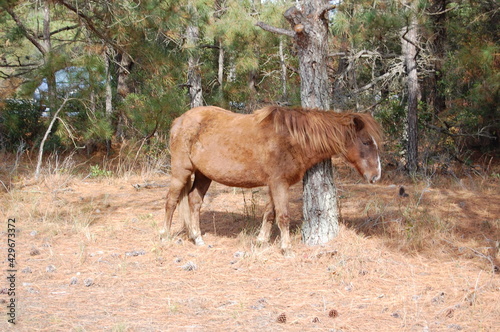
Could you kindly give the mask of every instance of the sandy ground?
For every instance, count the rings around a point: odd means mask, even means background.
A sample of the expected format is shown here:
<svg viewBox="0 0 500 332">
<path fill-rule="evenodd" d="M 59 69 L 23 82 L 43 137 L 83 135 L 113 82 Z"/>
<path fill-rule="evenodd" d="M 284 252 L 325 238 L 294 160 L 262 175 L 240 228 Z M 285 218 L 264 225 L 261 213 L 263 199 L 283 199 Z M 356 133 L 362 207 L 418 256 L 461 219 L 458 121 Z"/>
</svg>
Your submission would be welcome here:
<svg viewBox="0 0 500 332">
<path fill-rule="evenodd" d="M 0 252 L 4 263 L 2 280 L 0 330 L 31 331 L 296 331 L 500 331 L 500 275 L 495 273 L 500 235 L 500 181 L 487 179 L 457 180 L 438 186 L 421 183 L 404 185 L 407 198 L 399 195 L 400 185 L 386 176 L 381 183 L 374 185 L 359 183 L 357 177 L 348 175 L 338 181 L 343 218 L 338 237 L 325 246 L 308 247 L 300 242 L 301 203 L 301 184 L 292 187 L 291 203 L 294 258 L 284 258 L 279 249 L 279 231 L 275 226 L 270 246 L 256 247 L 255 243 L 266 194 L 265 189 L 243 190 L 212 184 L 202 210 L 201 227 L 207 247 L 197 247 L 187 240 L 175 215 L 173 229 L 179 233 L 172 241 L 161 241 L 158 235 L 163 217 L 164 198 L 169 184 L 169 177 L 132 177 L 116 179 L 85 179 L 61 175 L 47 176 L 44 180 L 1 194 L 0 214 L 2 221 Z M 8 218 L 15 218 L 15 326 L 8 323 L 9 286 L 8 273 Z"/>
</svg>

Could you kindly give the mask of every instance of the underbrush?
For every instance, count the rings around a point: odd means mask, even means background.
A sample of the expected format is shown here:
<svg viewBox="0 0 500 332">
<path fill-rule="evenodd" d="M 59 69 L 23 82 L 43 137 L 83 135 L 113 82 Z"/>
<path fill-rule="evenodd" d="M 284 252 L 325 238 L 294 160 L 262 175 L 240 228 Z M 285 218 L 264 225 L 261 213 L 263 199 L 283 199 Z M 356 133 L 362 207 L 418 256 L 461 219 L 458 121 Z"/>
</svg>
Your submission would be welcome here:
<svg viewBox="0 0 500 332">
<path fill-rule="evenodd" d="M 359 203 L 361 217 L 348 220 L 347 225 L 368 236 L 375 236 L 384 238 L 389 246 L 410 254 L 447 255 L 466 255 L 479 260 L 488 269 L 499 273 L 500 263 L 498 257 L 500 246 L 500 209 L 497 204 L 500 199 L 500 182 L 495 173 L 487 174 L 483 173 L 459 178 L 452 176 L 444 176 L 403 178 L 397 175 L 392 176 L 385 174 L 387 187 L 370 195 L 368 200 Z M 370 190 L 369 188 L 358 189 L 349 186 L 351 191 Z M 351 193 L 347 200 L 352 199 L 357 195 Z"/>
<path fill-rule="evenodd" d="M 388 245 L 408 253 L 428 253 L 444 251 L 450 253 L 471 255 L 486 263 L 493 269 L 498 269 L 498 256 L 500 236 L 500 214 L 484 211 L 494 211 L 500 197 L 500 167 L 489 162 L 488 169 L 460 167 L 446 173 L 427 170 L 410 177 L 396 169 L 387 168 L 380 184 L 369 186 L 362 183 L 355 171 L 337 162 L 337 181 L 341 189 L 341 201 L 346 208 L 345 202 L 355 206 L 355 217 L 344 222 L 347 226 L 366 236 L 376 236 L 385 239 Z M 122 182 L 139 181 L 151 186 L 154 180 L 168 182 L 169 162 L 169 151 L 158 143 L 145 146 L 144 142 L 131 142 L 121 146 L 118 155 L 109 157 L 96 154 L 90 160 L 76 153 L 64 155 L 52 154 L 45 156 L 40 178 L 35 181 L 31 175 L 34 168 L 33 157 L 29 152 L 18 154 L 2 155 L 8 161 L 2 165 L 0 171 L 0 185 L 4 191 L 1 204 L 4 215 L 14 216 L 40 224 L 47 234 L 56 234 L 61 231 L 61 227 L 66 226 L 90 239 L 92 226 L 96 219 L 96 211 L 107 204 L 105 196 L 79 202 L 67 202 L 62 194 L 76 189 L 82 181 L 94 181 L 97 190 L 104 183 L 112 186 Z M 233 222 L 242 224 L 240 237 L 242 242 L 249 244 L 259 231 L 266 195 L 253 190 L 230 189 L 235 193 L 242 195 L 243 206 L 238 214 L 234 215 Z M 273 241 L 279 241 L 279 232 L 275 224 L 273 228 Z M 295 219 L 301 221 L 301 207 L 297 207 Z M 300 231 L 300 223 L 292 231 L 298 239 Z M 213 221 L 213 229 L 216 234 L 218 226 Z"/>
<path fill-rule="evenodd" d="M 170 152 L 165 143 L 167 139 L 163 137 L 147 140 L 133 140 L 125 141 L 114 148 L 112 153 L 107 153 L 105 149 L 90 152 L 85 150 L 75 150 L 59 152 L 48 152 L 44 154 L 39 178 L 44 178 L 55 176 L 80 178 L 121 178 L 138 175 L 145 177 L 160 174 L 168 174 L 170 167 Z M 22 184 L 27 181 L 33 181 L 34 171 L 36 166 L 37 152 L 21 148 L 16 153 L 0 152 L 0 156 L 4 162 L 0 166 L 0 192 L 10 190 L 13 186 Z"/>
</svg>

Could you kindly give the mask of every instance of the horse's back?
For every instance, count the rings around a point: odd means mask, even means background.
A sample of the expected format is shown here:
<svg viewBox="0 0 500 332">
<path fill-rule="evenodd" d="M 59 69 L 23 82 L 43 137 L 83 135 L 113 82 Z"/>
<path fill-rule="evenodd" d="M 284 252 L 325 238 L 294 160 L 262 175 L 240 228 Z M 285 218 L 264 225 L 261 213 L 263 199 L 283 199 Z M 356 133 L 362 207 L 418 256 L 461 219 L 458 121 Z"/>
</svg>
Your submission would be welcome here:
<svg viewBox="0 0 500 332">
<path fill-rule="evenodd" d="M 210 137 L 225 136 L 239 136 L 249 134 L 255 137 L 263 135 L 262 127 L 254 114 L 242 114 L 229 111 L 219 107 L 211 106 L 201 106 L 189 110 L 174 121 L 171 131 L 171 137 L 182 131 L 184 136 L 194 135 L 200 138 L 204 136 Z"/>
<path fill-rule="evenodd" d="M 170 132 L 170 140 L 171 144 L 180 139 L 189 137 L 190 135 L 194 135 L 198 133 L 200 128 L 210 119 L 217 118 L 223 115 L 227 117 L 234 113 L 219 107 L 211 106 L 199 106 L 201 107 L 196 107 L 189 110 L 174 120 Z"/>
<path fill-rule="evenodd" d="M 201 123 L 208 120 L 215 118 L 224 117 L 224 118 L 237 116 L 238 114 L 222 108 L 214 106 L 199 106 L 201 107 L 196 107 L 189 110 L 182 115 L 177 119 L 183 120 L 184 119 L 189 119 L 196 122 Z"/>
</svg>

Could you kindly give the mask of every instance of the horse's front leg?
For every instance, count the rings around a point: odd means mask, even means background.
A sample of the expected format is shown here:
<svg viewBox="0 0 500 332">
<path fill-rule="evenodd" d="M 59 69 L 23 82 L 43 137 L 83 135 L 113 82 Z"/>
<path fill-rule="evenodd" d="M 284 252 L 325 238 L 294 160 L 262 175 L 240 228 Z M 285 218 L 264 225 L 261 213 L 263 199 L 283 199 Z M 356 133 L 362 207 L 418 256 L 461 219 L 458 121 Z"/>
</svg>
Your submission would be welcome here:
<svg viewBox="0 0 500 332">
<path fill-rule="evenodd" d="M 272 187 L 270 187 L 271 193 L 275 208 L 276 216 L 277 223 L 280 230 L 281 236 L 281 247 L 282 251 L 285 256 L 293 256 L 293 253 L 291 249 L 291 242 L 289 230 L 290 219 L 288 209 L 289 201 L 289 191 L 288 193 L 289 186 L 285 183 L 280 183 Z"/>
<path fill-rule="evenodd" d="M 271 196 L 269 196 L 269 201 L 266 206 L 265 211 L 263 215 L 263 220 L 261 228 L 259 234 L 257 238 L 257 243 L 258 245 L 262 245 L 269 242 L 270 237 L 271 233 L 272 224 L 275 218 L 275 212 L 274 203 Z"/>
</svg>

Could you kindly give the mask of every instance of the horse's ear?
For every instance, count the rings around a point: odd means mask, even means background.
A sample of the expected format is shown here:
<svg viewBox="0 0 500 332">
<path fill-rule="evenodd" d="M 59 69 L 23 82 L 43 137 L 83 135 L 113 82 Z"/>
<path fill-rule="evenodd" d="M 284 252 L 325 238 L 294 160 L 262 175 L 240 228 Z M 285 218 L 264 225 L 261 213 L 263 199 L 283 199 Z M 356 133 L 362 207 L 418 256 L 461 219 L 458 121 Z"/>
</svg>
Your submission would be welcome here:
<svg viewBox="0 0 500 332">
<path fill-rule="evenodd" d="M 355 114 L 353 114 L 353 121 L 356 131 L 361 131 L 365 126 L 365 124 L 363 120 L 359 115 Z"/>
</svg>

